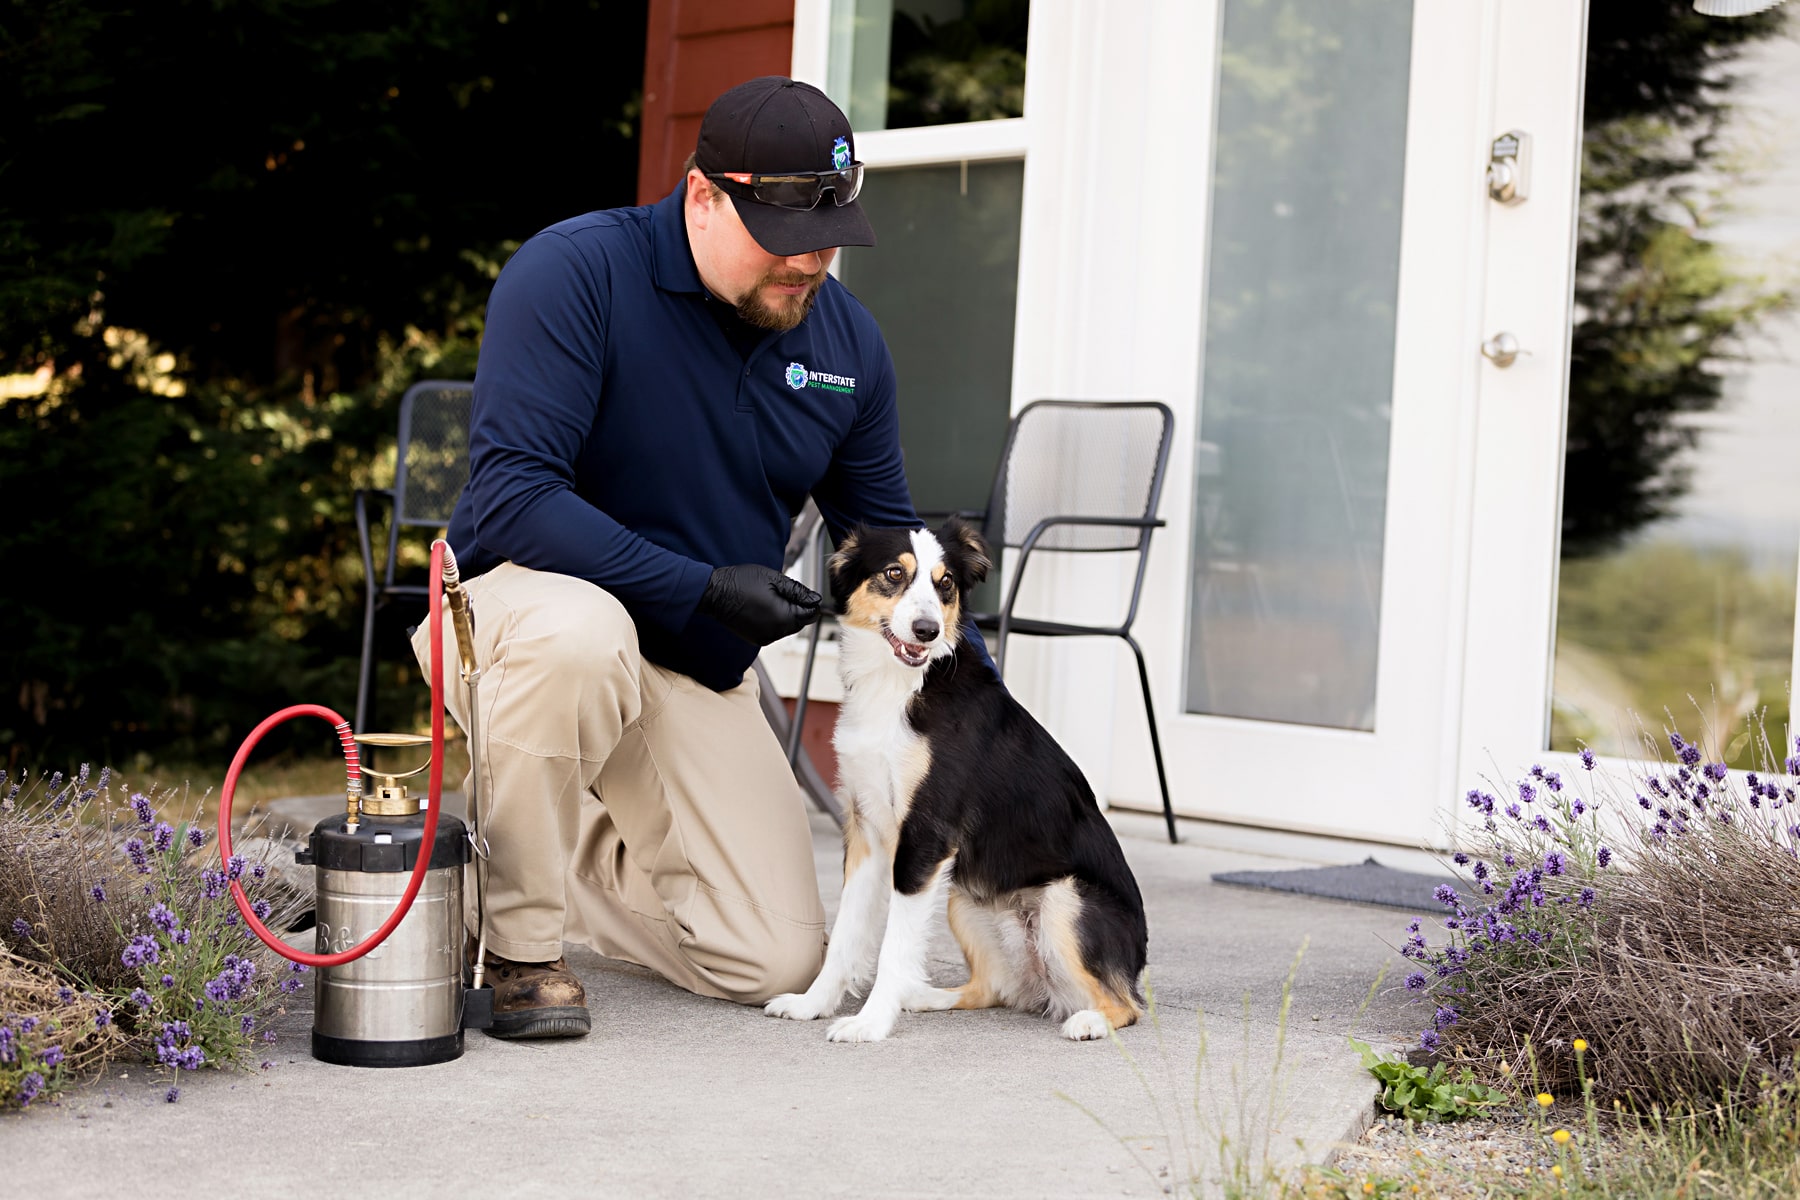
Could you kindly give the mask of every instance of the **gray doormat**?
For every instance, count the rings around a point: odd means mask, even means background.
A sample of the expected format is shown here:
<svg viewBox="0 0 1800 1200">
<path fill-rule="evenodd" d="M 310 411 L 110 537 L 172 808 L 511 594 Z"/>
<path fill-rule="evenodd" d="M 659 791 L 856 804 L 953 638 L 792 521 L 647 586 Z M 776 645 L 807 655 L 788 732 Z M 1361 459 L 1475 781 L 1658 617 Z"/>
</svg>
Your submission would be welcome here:
<svg viewBox="0 0 1800 1200">
<path fill-rule="evenodd" d="M 1434 899 L 1433 892 L 1440 885 L 1458 886 L 1458 880 L 1446 875 L 1430 875 L 1389 868 L 1371 857 L 1359 864 L 1273 871 L 1242 871 L 1214 873 L 1210 878 L 1217 883 L 1286 892 L 1434 913 L 1444 907 Z"/>
</svg>

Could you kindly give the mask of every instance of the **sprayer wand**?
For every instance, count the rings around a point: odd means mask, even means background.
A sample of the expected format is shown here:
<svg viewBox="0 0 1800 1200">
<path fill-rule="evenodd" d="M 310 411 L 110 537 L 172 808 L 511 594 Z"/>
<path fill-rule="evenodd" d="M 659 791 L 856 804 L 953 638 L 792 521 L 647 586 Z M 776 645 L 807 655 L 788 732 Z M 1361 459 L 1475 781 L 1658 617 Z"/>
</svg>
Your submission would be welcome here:
<svg viewBox="0 0 1800 1200">
<path fill-rule="evenodd" d="M 469 807 L 471 819 L 471 843 L 477 860 L 475 874 L 478 940 L 471 985 L 477 990 L 484 986 L 486 934 L 485 908 L 488 850 L 483 833 L 482 811 L 480 803 L 479 718 L 477 695 L 481 672 L 475 653 L 472 604 L 460 581 L 460 573 L 453 553 L 447 541 L 439 538 L 433 549 L 441 548 L 444 602 L 450 611 L 459 653 L 462 678 L 467 688 L 467 730 L 470 761 Z"/>
</svg>

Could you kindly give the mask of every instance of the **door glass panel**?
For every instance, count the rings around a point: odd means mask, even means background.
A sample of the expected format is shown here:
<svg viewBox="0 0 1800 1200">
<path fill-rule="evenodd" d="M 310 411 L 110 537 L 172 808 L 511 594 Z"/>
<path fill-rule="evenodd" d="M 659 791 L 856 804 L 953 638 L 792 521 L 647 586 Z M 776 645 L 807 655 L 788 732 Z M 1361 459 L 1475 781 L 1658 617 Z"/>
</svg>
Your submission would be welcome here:
<svg viewBox="0 0 1800 1200">
<path fill-rule="evenodd" d="M 1412 5 L 1385 0 L 1225 0 L 1205 306 L 1205 346 L 1196 465 L 1195 535 L 1185 707 L 1189 712 L 1366 730 L 1373 729 L 1411 36 Z"/>
<path fill-rule="evenodd" d="M 1017 117 L 1022 116 L 1029 0 L 833 0 L 827 92 L 843 107 L 857 132 Z"/>
<path fill-rule="evenodd" d="M 914 503 L 922 512 L 985 508 L 1009 417 L 1024 163 L 1008 161 L 887 169 L 869 173 L 860 201 L 877 233 L 877 247 L 844 249 L 838 258 L 837 276 L 877 318 L 893 357 L 897 375 L 902 440 Z"/>
<path fill-rule="evenodd" d="M 1599 3 L 1591 8 L 1549 747 L 1630 754 L 1641 730 L 1659 738 L 1671 723 L 1689 738 L 1710 734 L 1734 766 L 1751 764 L 1750 719 L 1765 707 L 1777 750 L 1788 717 L 1800 521 L 1800 318 L 1778 306 L 1794 296 L 1800 251 L 1800 45 L 1783 10 L 1731 22 Z"/>
</svg>

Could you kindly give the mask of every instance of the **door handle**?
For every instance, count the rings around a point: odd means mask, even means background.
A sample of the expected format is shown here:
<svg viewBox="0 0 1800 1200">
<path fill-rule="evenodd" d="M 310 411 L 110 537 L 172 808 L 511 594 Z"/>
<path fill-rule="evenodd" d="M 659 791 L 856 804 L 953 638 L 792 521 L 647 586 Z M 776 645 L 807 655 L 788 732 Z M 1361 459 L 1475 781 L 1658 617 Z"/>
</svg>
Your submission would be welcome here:
<svg viewBox="0 0 1800 1200">
<path fill-rule="evenodd" d="M 1520 355 L 1529 355 L 1529 351 L 1522 350 L 1516 337 L 1510 333 L 1501 331 L 1481 344 L 1481 353 L 1498 367 L 1503 369 L 1511 366 Z"/>
</svg>

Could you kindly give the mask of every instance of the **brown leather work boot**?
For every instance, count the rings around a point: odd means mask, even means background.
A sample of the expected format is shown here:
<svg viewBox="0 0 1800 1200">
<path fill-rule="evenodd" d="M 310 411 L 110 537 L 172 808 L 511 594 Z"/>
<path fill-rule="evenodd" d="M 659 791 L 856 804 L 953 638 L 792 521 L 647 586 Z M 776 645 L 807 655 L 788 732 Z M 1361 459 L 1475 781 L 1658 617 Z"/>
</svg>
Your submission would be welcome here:
<svg viewBox="0 0 1800 1200">
<path fill-rule="evenodd" d="M 584 986 L 562 959 L 540 963 L 514 962 L 489 952 L 486 957 L 487 967 L 485 980 L 494 989 L 493 1024 L 485 1031 L 494 1038 L 519 1039 L 585 1036 L 591 1030 L 591 1018 L 586 1005 Z M 466 953 L 471 967 L 474 955 L 472 943 Z"/>
</svg>

